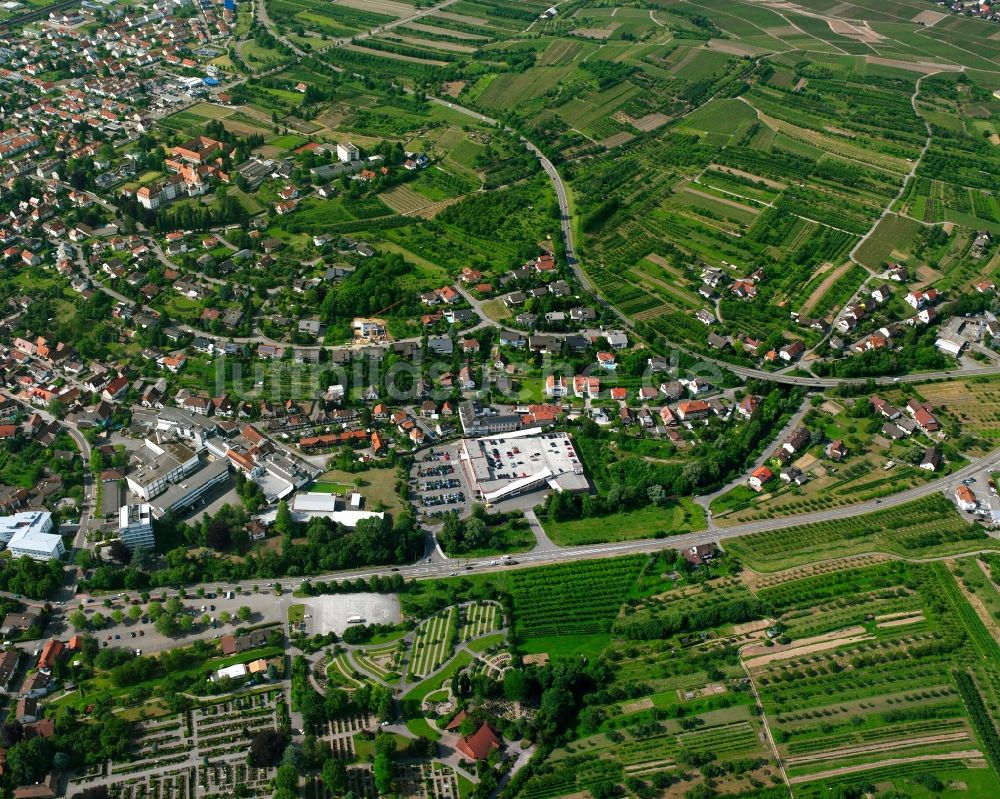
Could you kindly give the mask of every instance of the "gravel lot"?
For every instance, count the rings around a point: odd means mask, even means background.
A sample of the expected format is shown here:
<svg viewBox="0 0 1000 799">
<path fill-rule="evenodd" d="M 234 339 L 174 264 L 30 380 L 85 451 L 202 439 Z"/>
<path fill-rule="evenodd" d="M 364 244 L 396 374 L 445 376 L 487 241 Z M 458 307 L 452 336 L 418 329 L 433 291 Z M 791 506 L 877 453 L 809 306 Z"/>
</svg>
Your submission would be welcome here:
<svg viewBox="0 0 1000 799">
<path fill-rule="evenodd" d="M 400 605 L 398 596 L 373 593 L 358 593 L 347 595 L 329 595 L 309 598 L 304 601 L 306 614 L 311 614 L 312 618 L 306 620 L 309 633 L 325 633 L 332 630 L 339 635 L 348 627 L 348 618 L 359 615 L 366 624 L 381 624 L 398 623 L 401 619 Z"/>
</svg>

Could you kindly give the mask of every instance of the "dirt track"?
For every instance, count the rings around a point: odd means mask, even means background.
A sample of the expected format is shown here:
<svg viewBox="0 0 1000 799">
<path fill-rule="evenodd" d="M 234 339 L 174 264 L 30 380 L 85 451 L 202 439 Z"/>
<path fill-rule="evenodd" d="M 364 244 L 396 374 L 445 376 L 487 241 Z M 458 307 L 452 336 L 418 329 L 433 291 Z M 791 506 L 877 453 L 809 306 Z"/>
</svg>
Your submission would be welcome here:
<svg viewBox="0 0 1000 799">
<path fill-rule="evenodd" d="M 784 761 L 789 765 L 795 765 L 832 760 L 859 755 L 864 755 L 876 752 L 887 752 L 899 749 L 965 740 L 969 738 L 969 733 L 965 730 L 957 730 L 952 732 L 921 736 L 879 743 L 869 743 L 789 757 Z"/>
<path fill-rule="evenodd" d="M 786 646 L 776 645 L 772 647 L 758 646 L 750 647 L 744 652 L 744 656 L 748 653 L 752 653 L 750 658 L 743 661 L 746 667 L 752 669 L 775 661 L 799 657 L 849 644 L 857 643 L 872 638 L 861 626 L 854 626 L 820 636 L 804 639 Z"/>
<path fill-rule="evenodd" d="M 975 749 L 956 752 L 925 755 L 916 757 L 894 758 L 876 762 L 854 765 L 817 773 L 792 777 L 788 780 L 792 785 L 807 782 L 812 782 L 848 774 L 854 773 L 906 763 L 956 759 L 968 760 L 984 758 L 981 751 Z"/>
</svg>

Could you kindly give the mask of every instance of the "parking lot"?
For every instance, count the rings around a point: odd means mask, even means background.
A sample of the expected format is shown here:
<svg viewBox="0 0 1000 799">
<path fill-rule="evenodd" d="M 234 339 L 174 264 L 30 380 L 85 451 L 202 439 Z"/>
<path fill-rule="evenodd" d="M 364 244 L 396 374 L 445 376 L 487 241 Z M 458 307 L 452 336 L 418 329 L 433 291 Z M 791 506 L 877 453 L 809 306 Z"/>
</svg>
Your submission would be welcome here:
<svg viewBox="0 0 1000 799">
<path fill-rule="evenodd" d="M 433 448 L 423 453 L 412 468 L 409 486 L 413 504 L 421 520 L 432 522 L 447 513 L 456 512 L 460 515 L 466 515 L 476 498 L 476 492 L 470 483 L 459 458 L 460 446 L 454 444 Z"/>
</svg>

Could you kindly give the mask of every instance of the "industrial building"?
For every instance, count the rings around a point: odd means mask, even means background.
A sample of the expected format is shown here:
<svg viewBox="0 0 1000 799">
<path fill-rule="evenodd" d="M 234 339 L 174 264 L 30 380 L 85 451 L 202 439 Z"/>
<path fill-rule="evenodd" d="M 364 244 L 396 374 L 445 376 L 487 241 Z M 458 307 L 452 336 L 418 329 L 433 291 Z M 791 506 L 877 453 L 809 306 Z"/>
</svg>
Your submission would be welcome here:
<svg viewBox="0 0 1000 799">
<path fill-rule="evenodd" d="M 359 494 L 352 494 L 350 499 L 332 493 L 300 492 L 294 496 L 289 506 L 290 511 L 294 520 L 304 522 L 316 517 L 325 517 L 348 528 L 355 528 L 361 521 L 372 518 L 383 519 L 385 514 L 380 511 L 367 511 L 361 509 L 362 500 Z M 261 516 L 260 520 L 265 523 L 273 522 L 277 511 L 272 511 Z"/>
<path fill-rule="evenodd" d="M 547 487 L 555 491 L 587 492 L 589 486 L 582 463 L 568 434 L 559 432 L 544 432 L 537 427 L 498 436 L 488 436 L 476 439 L 464 439 L 461 444 L 460 462 L 481 500 L 491 503 Z"/>
<path fill-rule="evenodd" d="M 177 440 L 169 440 L 158 443 L 146 438 L 142 448 L 133 452 L 126 479 L 130 490 L 147 502 L 166 491 L 170 487 L 201 467 L 201 462 L 196 451 L 186 444 Z"/>
<path fill-rule="evenodd" d="M 230 479 L 228 462 L 224 460 L 216 460 L 195 471 L 181 481 L 172 485 L 162 494 L 154 498 L 150 503 L 151 509 L 155 518 L 159 518 L 169 511 L 180 512 L 193 507 L 201 501 L 215 488 L 224 484 Z"/>
</svg>

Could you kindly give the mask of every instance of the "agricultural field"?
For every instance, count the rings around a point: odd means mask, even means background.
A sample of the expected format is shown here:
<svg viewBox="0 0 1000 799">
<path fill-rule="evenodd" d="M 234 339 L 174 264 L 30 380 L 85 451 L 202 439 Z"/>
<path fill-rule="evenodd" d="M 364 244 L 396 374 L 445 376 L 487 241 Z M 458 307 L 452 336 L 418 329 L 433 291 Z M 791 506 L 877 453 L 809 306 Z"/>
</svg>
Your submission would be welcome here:
<svg viewBox="0 0 1000 799">
<path fill-rule="evenodd" d="M 927 384 L 920 387 L 920 394 L 929 402 L 941 408 L 944 417 L 955 421 L 963 434 L 985 439 L 989 442 L 988 446 L 993 447 L 1000 434 L 1000 403 L 997 380 L 988 378 L 968 378 L 970 379 Z"/>
<path fill-rule="evenodd" d="M 967 669 L 983 677 L 996 669 L 983 658 L 982 649 L 996 648 L 942 563 L 920 565 L 889 562 L 792 579 L 756 593 L 774 615 L 780 638 L 741 650 L 741 659 L 757 687 L 775 742 L 796 795 L 820 796 L 832 785 L 859 785 L 890 782 L 899 789 L 929 779 L 946 780 L 956 771 L 970 770 L 969 780 L 994 782 L 997 774 L 987 767 L 984 744 L 963 692 L 961 674 Z"/>
<path fill-rule="evenodd" d="M 771 572 L 823 559 L 872 552 L 881 552 L 899 555 L 929 557 L 1000 548 L 980 527 L 971 525 L 959 515 L 953 503 L 939 493 L 892 508 L 855 515 L 847 518 L 804 524 L 773 531 L 759 532 L 729 541 L 726 548 L 753 569 Z"/>
<path fill-rule="evenodd" d="M 322 48 L 311 60 L 318 72 L 334 68 L 433 91 L 458 105 L 504 120 L 558 164 L 574 204 L 573 223 L 583 266 L 603 296 L 649 334 L 705 352 L 707 331 L 691 317 L 703 308 L 719 316 L 714 333 L 775 343 L 800 336 L 810 348 L 822 340 L 813 328 L 790 321 L 789 311 L 830 322 L 864 281 L 891 261 L 912 267 L 915 283 L 964 288 L 996 271 L 998 263 L 977 262 L 968 252 L 975 230 L 1000 231 L 992 166 L 1000 167 L 1000 101 L 993 96 L 997 58 L 965 45 L 990 49 L 989 31 L 975 21 L 931 11 L 919 0 L 902 0 L 891 13 L 869 1 L 848 9 L 815 3 L 775 10 L 747 0 L 647 9 L 579 3 L 546 20 L 542 3 L 464 0 L 426 14 L 407 2 L 274 0 L 273 18 L 287 31 L 304 28 L 321 37 L 354 37 L 349 45 Z M 483 169 L 484 141 L 458 134 L 473 119 L 442 103 L 417 114 L 397 97 L 380 102 L 367 90 L 344 80 L 318 117 L 328 139 L 348 131 L 363 137 L 406 137 L 409 146 L 434 149 L 433 129 L 415 122 L 448 121 L 452 132 L 437 139 L 443 171 L 385 193 L 391 210 L 406 217 L 439 220 L 450 203 L 481 186 L 499 185 Z M 442 255 L 404 242 L 414 231 L 394 226 L 383 235 L 427 261 L 451 268 Z M 755 273 L 758 292 L 751 301 L 728 296 L 726 283 Z M 703 300 L 696 294 L 705 266 L 723 269 L 723 285 Z M 714 354 L 743 364 L 756 360 L 739 346 Z M 267 113 L 288 98 L 273 96 L 252 101 Z"/>
<path fill-rule="evenodd" d="M 514 639 L 528 651 L 541 651 L 538 646 L 565 643 L 564 639 L 599 638 L 607 634 L 621 604 L 627 594 L 630 583 L 642 568 L 644 557 L 631 558 L 550 566 L 539 569 L 515 571 L 510 577 L 510 591 L 514 608 Z M 571 615 L 564 611 L 568 603 L 575 608 Z"/>
</svg>

